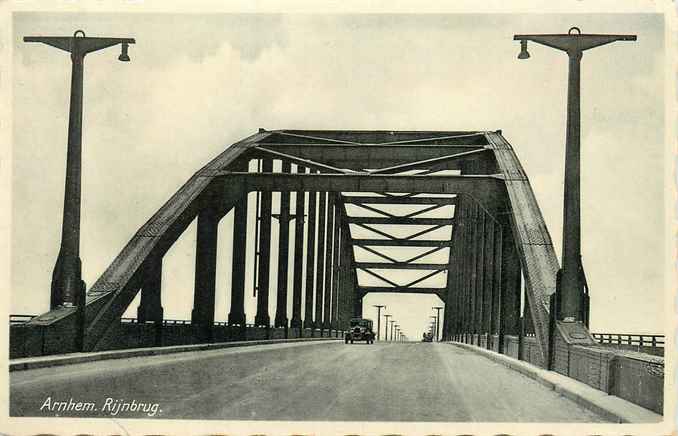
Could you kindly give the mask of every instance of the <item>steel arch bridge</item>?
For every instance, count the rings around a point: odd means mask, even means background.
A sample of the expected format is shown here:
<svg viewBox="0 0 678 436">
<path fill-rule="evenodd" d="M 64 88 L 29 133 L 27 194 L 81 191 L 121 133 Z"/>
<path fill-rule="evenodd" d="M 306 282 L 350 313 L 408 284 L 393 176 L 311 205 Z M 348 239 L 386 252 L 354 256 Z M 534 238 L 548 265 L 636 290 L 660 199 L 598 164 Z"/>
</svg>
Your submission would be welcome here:
<svg viewBox="0 0 678 436">
<path fill-rule="evenodd" d="M 162 258 L 192 222 L 197 219 L 196 270 L 192 317 L 196 343 L 213 340 L 218 222 L 228 213 L 233 212 L 233 247 L 231 301 L 228 324 L 245 327 L 246 264 L 253 261 L 257 296 L 256 325 L 297 328 L 312 327 L 344 329 L 351 317 L 361 315 L 363 295 L 372 292 L 432 293 L 444 300 L 443 338 L 474 334 L 496 335 L 501 349 L 504 335 L 517 335 L 521 327 L 521 292 L 525 293 L 525 316 L 537 339 L 544 363 L 549 353 L 553 328 L 549 327 L 550 296 L 554 294 L 559 266 L 552 242 L 527 177 L 512 147 L 498 131 L 352 131 L 263 130 L 234 144 L 197 172 L 140 228 L 87 293 L 84 321 L 84 351 L 108 349 L 123 315 L 137 294 L 141 292 L 138 321 L 162 323 Z M 41 331 L 43 354 L 72 351 L 77 324 L 76 307 L 59 307 L 28 322 L 25 331 Z M 255 258 L 246 258 L 248 208 L 256 214 Z M 387 277 L 388 271 L 421 270 L 424 275 L 403 285 Z M 278 281 L 272 287 L 269 280 L 272 247 L 276 242 L 280 253 L 295 252 L 293 258 L 277 255 Z M 269 288 L 277 288 L 277 302 L 292 299 L 292 314 L 287 314 L 287 304 L 277 304 L 274 321 L 269 319 Z M 420 253 L 401 261 L 388 253 L 395 247 L 421 248 Z M 386 211 L 385 205 L 425 206 L 404 215 Z M 359 279 L 358 270 L 383 282 L 384 286 L 364 286 Z M 378 257 L 380 262 L 356 262 L 356 248 Z M 389 225 L 420 230 L 401 237 L 384 228 Z M 426 256 L 448 251 L 446 263 L 424 263 Z M 443 287 L 422 287 L 422 283 L 434 276 L 446 278 Z M 307 219 L 291 211 L 290 193 L 309 193 L 295 196 L 295 211 L 309 210 Z M 272 241 L 271 228 L 274 217 L 281 223 L 278 241 Z M 280 214 L 272 214 L 272 195 L 280 192 Z M 347 213 L 348 204 L 372 216 L 358 216 Z M 591 339 L 585 327 L 580 326 L 579 338 L 588 343 Z M 432 237 L 437 230 L 448 230 L 446 240 Z M 292 266 L 292 287 L 288 289 L 287 266 Z M 436 210 L 438 218 L 423 217 Z M 246 200 L 253 191 L 257 201 Z M 373 238 L 358 236 L 371 231 Z M 296 237 L 289 239 L 292 225 Z"/>
</svg>

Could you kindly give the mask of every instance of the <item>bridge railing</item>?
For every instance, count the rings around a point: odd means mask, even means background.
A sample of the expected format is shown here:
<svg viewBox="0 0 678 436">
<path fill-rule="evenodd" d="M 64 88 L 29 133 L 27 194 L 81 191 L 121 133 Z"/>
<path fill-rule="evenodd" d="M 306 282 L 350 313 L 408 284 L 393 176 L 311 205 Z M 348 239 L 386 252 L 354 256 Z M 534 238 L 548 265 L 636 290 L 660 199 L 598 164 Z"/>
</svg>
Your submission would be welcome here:
<svg viewBox="0 0 678 436">
<path fill-rule="evenodd" d="M 191 325 L 193 321 L 185 319 L 163 319 L 162 324 L 165 325 Z M 120 319 L 121 323 L 126 324 L 141 324 L 137 318 L 126 318 L 124 317 Z M 229 326 L 228 322 L 224 321 L 214 321 L 212 326 Z M 251 328 L 258 327 L 254 324 L 249 324 L 245 324 L 245 328 Z M 30 320 L 34 316 L 28 315 L 12 315 L 15 316 L 26 316 L 30 318 L 23 322 Z M 146 324 L 154 324 L 154 321 L 148 320 L 143 323 Z"/>
<path fill-rule="evenodd" d="M 603 345 L 621 349 L 633 350 L 656 355 L 664 355 L 665 336 L 663 335 L 624 334 L 614 333 L 592 333 L 592 335 L 599 343 Z"/>
<path fill-rule="evenodd" d="M 244 325 L 230 325 L 224 321 L 215 321 L 212 326 L 196 325 L 185 319 L 164 319 L 160 325 L 151 320 L 141 322 L 135 317 L 122 317 L 119 323 L 113 325 L 101 350 L 183 345 L 211 342 L 220 342 L 262 340 L 283 340 L 301 338 L 343 338 L 344 331 L 338 329 L 304 328 L 260 326 L 248 323 Z M 63 347 L 61 342 L 45 335 L 45 329 L 39 329 L 28 335 L 27 322 L 33 319 L 36 315 L 12 314 L 10 318 L 10 359 L 63 353 Z"/>
</svg>

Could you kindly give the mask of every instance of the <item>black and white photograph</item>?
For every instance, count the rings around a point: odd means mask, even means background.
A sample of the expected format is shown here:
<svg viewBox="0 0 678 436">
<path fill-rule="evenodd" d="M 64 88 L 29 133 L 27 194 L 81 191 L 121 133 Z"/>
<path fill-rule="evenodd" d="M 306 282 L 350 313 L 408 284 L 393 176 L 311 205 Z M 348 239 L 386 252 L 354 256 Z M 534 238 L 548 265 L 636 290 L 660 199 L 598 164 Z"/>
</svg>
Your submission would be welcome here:
<svg viewBox="0 0 678 436">
<path fill-rule="evenodd" d="M 668 1 L 577 2 L 526 6 L 380 2 L 372 3 L 292 2 L 173 4 L 134 2 L 10 2 L 4 5 L 0 71 L 2 152 L 0 159 L 3 241 L 1 276 L 6 302 L 3 434 L 104 434 L 513 435 L 668 434 L 675 431 L 675 235 L 676 55 L 675 4 Z"/>
</svg>

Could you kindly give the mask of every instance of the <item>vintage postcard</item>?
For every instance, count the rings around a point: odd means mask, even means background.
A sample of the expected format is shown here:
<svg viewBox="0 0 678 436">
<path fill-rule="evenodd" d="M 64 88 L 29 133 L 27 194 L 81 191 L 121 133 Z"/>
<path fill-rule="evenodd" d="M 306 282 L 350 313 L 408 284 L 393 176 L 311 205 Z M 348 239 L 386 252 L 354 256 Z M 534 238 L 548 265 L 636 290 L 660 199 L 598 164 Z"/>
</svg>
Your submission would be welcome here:
<svg viewBox="0 0 678 436">
<path fill-rule="evenodd" d="M 675 5 L 668 1 L 471 3 L 333 2 L 14 2 L 2 3 L 0 89 L 2 97 L 0 175 L 2 242 L 0 277 L 5 293 L 2 353 L 4 357 L 1 434 L 482 435 L 670 434 L 675 431 L 675 236 L 676 48 Z"/>
</svg>

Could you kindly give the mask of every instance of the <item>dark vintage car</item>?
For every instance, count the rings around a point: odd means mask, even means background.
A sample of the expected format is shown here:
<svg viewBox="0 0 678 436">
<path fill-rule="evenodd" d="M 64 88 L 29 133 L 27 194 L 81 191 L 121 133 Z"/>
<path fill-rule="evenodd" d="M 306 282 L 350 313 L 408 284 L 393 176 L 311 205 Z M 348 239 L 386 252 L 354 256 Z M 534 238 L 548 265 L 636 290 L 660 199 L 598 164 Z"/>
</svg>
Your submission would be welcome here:
<svg viewBox="0 0 678 436">
<path fill-rule="evenodd" d="M 367 345 L 374 342 L 375 334 L 373 330 L 373 323 L 371 319 L 356 318 L 350 319 L 349 330 L 345 334 L 345 343 L 352 343 L 355 341 L 366 341 Z"/>
<path fill-rule="evenodd" d="M 433 337 L 432 333 L 424 333 L 422 338 L 422 342 L 431 342 L 433 341 Z"/>
</svg>

